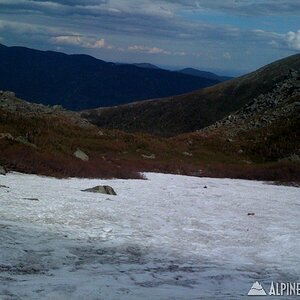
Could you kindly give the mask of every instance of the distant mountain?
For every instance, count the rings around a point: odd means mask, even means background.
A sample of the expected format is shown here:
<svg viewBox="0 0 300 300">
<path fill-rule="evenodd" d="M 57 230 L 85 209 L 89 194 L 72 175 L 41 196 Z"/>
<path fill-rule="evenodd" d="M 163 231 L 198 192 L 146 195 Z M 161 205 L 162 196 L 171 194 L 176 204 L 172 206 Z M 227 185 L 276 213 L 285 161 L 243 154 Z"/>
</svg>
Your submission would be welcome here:
<svg viewBox="0 0 300 300">
<path fill-rule="evenodd" d="M 140 102 L 129 105 L 125 105 L 113 108 L 98 109 L 85 112 L 83 114 L 87 119 L 101 127 L 111 128 L 115 128 L 132 132 L 142 131 L 162 135 L 170 136 L 183 133 L 194 132 L 210 125 L 242 107 L 261 94 L 265 94 L 274 89 L 275 85 L 285 79 L 288 75 L 291 69 L 300 70 L 300 54 L 297 54 L 275 62 L 247 75 L 200 90 L 179 96 Z"/>
<path fill-rule="evenodd" d="M 134 63 L 133 65 L 137 66 L 138 67 L 150 69 L 162 69 L 157 66 L 153 64 L 147 63 Z"/>
<path fill-rule="evenodd" d="M 211 72 L 203 71 L 197 69 L 191 68 L 186 68 L 178 71 L 177 72 L 187 75 L 189 75 L 204 78 L 215 80 L 221 82 L 233 79 L 233 77 L 225 76 L 220 76 L 216 74 Z M 134 63 L 133 65 L 137 66 L 138 67 L 152 69 L 163 69 L 155 65 L 148 63 Z"/>
<path fill-rule="evenodd" d="M 71 110 L 79 110 L 98 107 L 111 106 L 152 98 L 163 97 L 182 94 L 194 90 L 216 84 L 218 80 L 197 77 L 159 69 L 138 67 L 133 65 L 116 64 L 100 60 L 87 55 L 67 55 L 62 53 L 50 51 L 40 51 L 22 47 L 7 47 L 1 44 L 0 51 L 0 89 L 14 91 L 17 96 L 32 102 L 36 102 L 48 105 L 60 104 Z"/>
<path fill-rule="evenodd" d="M 197 69 L 191 68 L 184 68 L 186 69 L 179 70 L 179 72 L 185 74 L 199 77 L 203 77 L 205 78 L 217 80 L 221 82 L 233 79 L 233 77 L 225 76 L 220 76 L 211 72 L 203 71 Z"/>
</svg>

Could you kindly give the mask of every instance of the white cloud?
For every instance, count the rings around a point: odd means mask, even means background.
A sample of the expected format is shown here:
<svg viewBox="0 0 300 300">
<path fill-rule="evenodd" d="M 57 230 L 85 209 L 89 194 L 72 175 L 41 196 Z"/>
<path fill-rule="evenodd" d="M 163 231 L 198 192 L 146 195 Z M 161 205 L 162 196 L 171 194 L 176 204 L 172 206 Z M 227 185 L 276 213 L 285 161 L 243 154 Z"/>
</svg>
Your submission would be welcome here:
<svg viewBox="0 0 300 300">
<path fill-rule="evenodd" d="M 52 38 L 52 41 L 58 44 L 78 45 L 82 45 L 83 42 L 81 37 L 79 36 L 57 36 Z"/>
<path fill-rule="evenodd" d="M 232 14 L 251 15 L 279 15 L 283 13 L 291 13 L 300 12 L 300 2 L 293 0 L 225 0 L 176 0 L 130 0 L 125 1 L 115 0 L 0 0 L 0 5 L 5 5 L 5 7 L 39 10 L 50 10 L 54 13 L 58 13 L 58 9 L 69 13 L 72 9 L 79 10 L 93 10 L 94 12 L 107 11 L 118 13 L 139 13 L 151 15 L 171 17 L 179 11 L 185 10 L 198 11 L 214 10 L 215 11 L 225 11 Z"/>
<path fill-rule="evenodd" d="M 163 54 L 167 55 L 171 54 L 170 52 L 160 48 L 156 47 L 149 47 L 141 45 L 132 45 L 134 46 L 129 46 L 128 49 L 130 51 L 142 52 L 150 54 Z"/>
<path fill-rule="evenodd" d="M 110 49 L 114 48 L 112 46 L 107 44 L 103 38 L 97 40 L 80 36 L 81 35 L 64 35 L 60 36 L 56 36 L 51 38 L 51 41 L 56 44 L 72 45 L 79 46 L 84 48 L 88 48 L 101 49 L 99 48 L 106 49 Z"/>
<path fill-rule="evenodd" d="M 104 39 L 102 37 L 102 39 L 87 43 L 87 47 L 90 48 L 100 48 L 109 49 L 113 49 L 113 46 L 110 45 L 106 43 Z"/>
<path fill-rule="evenodd" d="M 179 51 L 181 52 L 175 52 L 174 55 L 182 56 L 186 56 L 188 54 L 184 51 Z"/>
<path fill-rule="evenodd" d="M 299 1 L 291 0 L 235 0 L 197 0 L 196 3 L 198 9 L 206 10 L 223 11 L 232 14 L 257 16 L 258 15 L 271 15 L 294 14 L 300 11 L 300 5 Z"/>
<path fill-rule="evenodd" d="M 294 50 L 300 50 L 300 28 L 297 32 L 293 32 L 291 31 L 286 34 L 286 40 L 289 47 Z"/>
<path fill-rule="evenodd" d="M 278 48 L 280 45 L 278 41 L 273 40 L 268 43 L 268 44 L 273 47 Z"/>
</svg>

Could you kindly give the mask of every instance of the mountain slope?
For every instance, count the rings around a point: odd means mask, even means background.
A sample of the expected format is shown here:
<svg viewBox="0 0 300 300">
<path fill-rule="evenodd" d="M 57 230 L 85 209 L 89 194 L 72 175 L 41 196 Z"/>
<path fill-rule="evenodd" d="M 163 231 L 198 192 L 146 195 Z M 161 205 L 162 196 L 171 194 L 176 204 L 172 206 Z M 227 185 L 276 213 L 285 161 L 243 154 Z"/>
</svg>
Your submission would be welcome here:
<svg viewBox="0 0 300 300">
<path fill-rule="evenodd" d="M 123 65 L 105 62 L 86 55 L 68 55 L 61 53 L 49 51 L 39 51 L 21 47 L 8 47 L 1 45 L 0 50 L 0 89 L 14 91 L 16 95 L 29 101 L 52 105 L 60 104 L 69 109 L 76 110 L 98 107 L 117 105 L 139 100 L 180 94 L 200 88 L 215 85 L 219 81 L 203 78 L 199 78 L 166 70 L 143 68 L 132 65 Z"/>
<path fill-rule="evenodd" d="M 262 131 L 241 133 L 242 138 L 238 136 L 228 143 L 228 135 L 232 132 L 220 128 L 210 131 L 201 131 L 178 136 L 171 138 L 165 138 L 139 133 L 132 134 L 116 130 L 101 130 L 80 117 L 79 113 L 67 111 L 58 106 L 51 107 L 38 104 L 29 103 L 15 97 L 14 93 L 0 91 L 0 165 L 14 171 L 62 177 L 74 176 L 78 177 L 115 178 L 141 178 L 140 172 L 158 172 L 210 177 L 223 177 L 266 180 L 278 180 L 288 182 L 295 181 L 300 182 L 300 163 L 292 162 L 288 160 L 278 161 L 278 159 L 298 155 L 300 146 L 299 123 L 295 123 L 293 119 L 287 122 L 285 118 L 281 118 L 283 122 L 272 131 L 272 137 Z M 80 150 L 89 158 L 81 160 L 76 153 Z"/>
<path fill-rule="evenodd" d="M 225 118 L 202 130 L 210 135 L 220 135 L 228 139 L 232 142 L 236 141 L 240 144 L 242 152 L 246 152 L 254 159 L 265 162 L 269 161 L 286 160 L 296 162 L 300 162 L 300 72 L 292 71 L 286 79 L 276 84 L 270 92 L 260 95 L 244 106 L 239 110 L 231 114 Z"/>
<path fill-rule="evenodd" d="M 300 70 L 300 53 L 275 62 L 247 75 L 207 88 L 183 95 L 179 96 L 140 102 L 113 108 L 106 108 L 87 111 L 81 114 L 93 123 L 99 126 L 109 128 L 115 128 L 130 131 L 142 131 L 162 135 L 174 135 L 187 132 L 192 132 L 208 126 L 225 117 L 230 113 L 239 109 L 256 97 L 273 89 L 275 84 L 281 81 L 288 76 L 290 69 Z"/>
</svg>

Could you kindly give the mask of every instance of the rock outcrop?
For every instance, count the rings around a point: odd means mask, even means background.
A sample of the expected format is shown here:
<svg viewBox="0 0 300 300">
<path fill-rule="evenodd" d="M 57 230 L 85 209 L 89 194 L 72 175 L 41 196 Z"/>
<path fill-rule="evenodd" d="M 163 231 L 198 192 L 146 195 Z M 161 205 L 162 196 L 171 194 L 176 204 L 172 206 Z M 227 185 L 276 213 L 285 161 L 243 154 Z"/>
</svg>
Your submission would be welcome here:
<svg viewBox="0 0 300 300">
<path fill-rule="evenodd" d="M 0 133 L 0 140 L 2 139 L 6 139 L 11 141 L 15 141 L 15 142 L 31 147 L 36 148 L 38 147 L 34 144 L 30 142 L 29 141 L 28 139 L 22 136 L 14 137 L 9 133 Z"/>
<path fill-rule="evenodd" d="M 20 99 L 16 97 L 15 93 L 8 91 L 0 91 L 0 109 L 12 113 L 17 113 L 25 117 L 46 116 L 66 117 L 74 124 L 80 127 L 85 128 L 94 128 L 94 126 L 85 119 L 81 118 L 79 113 L 74 112 L 65 110 L 61 105 L 56 105 L 52 106 L 28 102 L 24 100 Z"/>
</svg>

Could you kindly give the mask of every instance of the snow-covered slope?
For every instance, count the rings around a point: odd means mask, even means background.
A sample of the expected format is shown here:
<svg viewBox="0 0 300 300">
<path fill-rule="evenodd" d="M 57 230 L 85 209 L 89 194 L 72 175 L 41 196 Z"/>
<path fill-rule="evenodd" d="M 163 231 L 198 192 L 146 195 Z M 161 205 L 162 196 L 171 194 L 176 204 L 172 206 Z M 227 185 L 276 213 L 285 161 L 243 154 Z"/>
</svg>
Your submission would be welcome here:
<svg viewBox="0 0 300 300">
<path fill-rule="evenodd" d="M 253 181 L 199 178 L 147 173 L 148 180 L 120 180 L 58 179 L 13 173 L 0 178 L 0 195 L 0 299 L 202 299 L 239 299 L 245 297 L 254 282 L 267 283 L 274 281 L 298 281 L 300 269 L 300 188 L 276 186 Z M 81 190 L 100 184 L 110 184 L 119 195 L 113 196 L 81 192 Z M 40 201 L 34 201 L 23 198 L 36 198 Z M 247 215 L 255 212 L 254 216 Z"/>
</svg>

